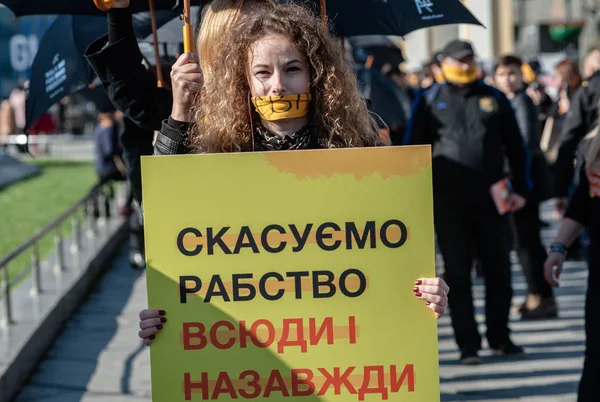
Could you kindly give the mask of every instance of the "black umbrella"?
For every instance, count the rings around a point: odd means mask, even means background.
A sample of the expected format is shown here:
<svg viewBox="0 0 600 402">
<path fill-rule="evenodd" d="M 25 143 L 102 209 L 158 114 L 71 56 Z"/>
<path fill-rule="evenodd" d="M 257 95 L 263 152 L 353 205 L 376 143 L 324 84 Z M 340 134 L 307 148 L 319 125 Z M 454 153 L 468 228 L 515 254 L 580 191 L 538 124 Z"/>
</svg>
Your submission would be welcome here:
<svg viewBox="0 0 600 402">
<path fill-rule="evenodd" d="M 390 80 L 378 70 L 362 68 L 357 68 L 356 71 L 360 88 L 364 98 L 369 99 L 372 105 L 372 110 L 382 118 L 388 126 L 394 126 L 405 127 L 410 106 L 410 100 L 408 96 Z"/>
<path fill-rule="evenodd" d="M 458 0 L 311 0 L 316 11 L 322 10 L 324 5 L 329 19 L 333 24 L 335 33 L 344 37 L 363 35 L 390 35 L 403 36 L 413 31 L 424 28 L 450 24 L 469 24 L 482 25 L 472 13 Z M 289 2 L 298 0 L 282 0 Z"/>
<path fill-rule="evenodd" d="M 93 0 L 0 0 L 0 3 L 12 10 L 16 17 L 27 15 L 57 14 L 60 15 L 88 15 L 105 16 L 105 13 L 97 8 Z M 182 5 L 180 0 L 154 0 L 156 10 L 167 10 L 180 11 Z M 149 11 L 149 4 L 148 0 L 131 0 L 132 11 L 135 12 Z"/>
<path fill-rule="evenodd" d="M 423 28 L 449 24 L 469 24 L 482 25 L 459 0 L 278 0 L 282 2 L 297 2 L 311 4 L 316 12 L 320 12 L 322 2 L 326 5 L 327 14 L 334 27 L 335 33 L 342 36 L 373 35 L 392 35 L 403 36 L 410 32 Z M 16 16 L 42 14 L 105 15 L 95 5 L 93 0 L 0 0 L 0 4 L 4 4 L 14 12 Z M 181 10 L 184 0 L 154 0 L 156 9 L 172 9 Z M 148 0 L 130 0 L 133 12 L 149 10 Z M 207 0 L 192 0 L 193 5 L 204 4 Z"/>
<path fill-rule="evenodd" d="M 362 63 L 367 63 L 369 55 L 373 58 L 370 62 L 370 67 L 379 69 L 387 63 L 396 66 L 405 61 L 402 51 L 394 42 L 387 37 L 382 35 L 374 35 L 370 36 L 360 36 L 348 38 L 349 43 L 352 48 L 355 61 Z"/>
<path fill-rule="evenodd" d="M 334 32 L 338 35 L 348 37 L 364 36 L 368 35 L 371 39 L 363 39 L 362 47 L 366 46 L 365 42 L 372 42 L 371 46 L 381 44 L 381 35 L 403 36 L 413 31 L 428 27 L 452 24 L 469 24 L 482 25 L 472 13 L 458 0 L 326 0 L 326 10 L 328 17 L 332 23 Z M 165 26 L 158 36 L 160 42 L 169 43 L 179 43 L 183 41 L 181 33 L 182 22 L 178 20 Z M 304 4 L 312 8 L 314 12 L 319 13 L 321 9 L 321 0 L 276 0 L 283 3 L 289 2 Z M 193 0 L 194 4 L 205 4 L 207 0 Z M 199 9 L 192 8 L 192 14 L 197 14 Z"/>
<path fill-rule="evenodd" d="M 362 48 L 373 47 L 397 47 L 396 43 L 389 38 L 388 36 L 384 35 L 363 35 L 359 36 L 355 36 L 347 38 L 350 43 L 352 47 Z"/>
<path fill-rule="evenodd" d="M 84 52 L 91 43 L 99 37 L 106 34 L 106 17 L 80 16 L 62 15 L 57 17 L 40 41 L 39 48 L 31 67 L 31 76 L 26 105 L 26 126 L 29 127 L 33 123 L 54 104 L 66 96 L 84 88 L 93 82 L 95 75 L 91 67 L 84 56 Z M 151 30 L 147 16 L 136 14 L 134 20 L 134 29 L 138 38 L 145 38 Z M 157 24 L 163 24 L 172 19 L 172 12 L 158 12 L 157 17 Z"/>
<path fill-rule="evenodd" d="M 372 57 L 373 59 L 370 65 L 371 68 L 381 69 L 385 64 L 390 64 L 396 67 L 405 61 L 401 49 L 396 47 L 392 48 L 388 47 L 368 47 L 363 49 L 365 53 Z"/>
<path fill-rule="evenodd" d="M 117 110 L 113 103 L 110 100 L 107 93 L 102 85 L 97 85 L 99 86 L 86 87 L 76 93 L 80 95 L 88 101 L 92 102 L 95 106 L 97 111 L 101 113 L 115 112 Z"/>
</svg>

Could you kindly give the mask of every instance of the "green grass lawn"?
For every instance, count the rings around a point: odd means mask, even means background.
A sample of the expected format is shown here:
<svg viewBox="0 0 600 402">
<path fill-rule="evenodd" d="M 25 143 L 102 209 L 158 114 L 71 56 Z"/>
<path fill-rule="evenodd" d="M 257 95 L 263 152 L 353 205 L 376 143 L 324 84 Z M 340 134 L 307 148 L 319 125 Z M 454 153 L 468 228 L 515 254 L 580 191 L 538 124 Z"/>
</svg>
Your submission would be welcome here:
<svg viewBox="0 0 600 402">
<path fill-rule="evenodd" d="M 93 163 L 46 159 L 30 162 L 41 167 L 43 173 L 0 190 L 0 257 L 4 256 L 17 246 L 25 241 L 60 215 L 81 198 L 92 188 L 96 180 Z M 20 272 L 30 264 L 31 252 L 27 253 L 9 265 L 9 275 L 12 277 Z M 49 235 L 40 244 L 40 255 L 42 260 L 51 253 L 53 244 L 53 236 Z M 63 225 L 62 230 L 65 237 L 72 231 L 70 221 Z"/>
</svg>

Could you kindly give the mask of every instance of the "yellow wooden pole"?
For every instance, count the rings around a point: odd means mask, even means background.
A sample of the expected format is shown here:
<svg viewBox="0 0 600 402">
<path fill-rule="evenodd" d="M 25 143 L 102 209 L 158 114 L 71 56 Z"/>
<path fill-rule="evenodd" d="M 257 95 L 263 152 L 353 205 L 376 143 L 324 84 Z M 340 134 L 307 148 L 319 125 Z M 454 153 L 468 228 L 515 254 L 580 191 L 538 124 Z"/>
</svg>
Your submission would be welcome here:
<svg viewBox="0 0 600 402">
<path fill-rule="evenodd" d="M 183 36 L 184 52 L 189 53 L 194 53 L 194 35 L 191 22 L 191 7 L 190 0 L 184 0 L 184 11 L 183 18 L 184 22 L 183 31 Z"/>
</svg>

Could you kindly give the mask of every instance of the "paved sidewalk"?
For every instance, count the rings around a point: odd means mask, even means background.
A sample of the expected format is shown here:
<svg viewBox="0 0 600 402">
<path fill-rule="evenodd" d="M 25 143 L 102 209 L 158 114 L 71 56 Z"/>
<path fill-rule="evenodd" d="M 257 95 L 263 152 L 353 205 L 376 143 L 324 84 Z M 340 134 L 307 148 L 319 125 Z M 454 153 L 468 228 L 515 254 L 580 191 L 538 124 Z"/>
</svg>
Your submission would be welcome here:
<svg viewBox="0 0 600 402">
<path fill-rule="evenodd" d="M 64 330 L 48 357 L 41 365 L 17 401 L 72 402 L 117 402 L 150 401 L 149 351 L 136 337 L 138 329 L 137 313 L 146 305 L 145 274 L 129 267 L 127 256 L 128 250 L 124 249 L 95 291 Z M 584 342 L 584 325 L 583 310 L 587 273 L 584 263 L 570 263 L 567 267 L 558 296 L 560 319 L 532 322 L 512 321 L 515 342 L 525 346 L 530 355 L 524 360 L 497 359 L 485 354 L 483 366 L 467 367 L 457 364 L 458 354 L 454 343 L 449 318 L 440 319 L 440 351 L 442 394 L 442 402 L 476 401 L 483 402 L 517 401 L 538 402 L 574 402 L 583 360 Z M 515 305 L 523 300 L 525 285 L 519 269 L 514 267 Z M 478 322 L 483 322 L 483 302 L 484 290 L 479 280 L 474 290 L 477 301 Z"/>
<path fill-rule="evenodd" d="M 585 337 L 584 330 L 584 305 L 587 280 L 587 269 L 584 263 L 568 263 L 562 276 L 561 287 L 558 291 L 559 318 L 551 320 L 522 322 L 515 315 L 511 324 L 515 343 L 524 347 L 529 355 L 523 359 L 511 359 L 494 357 L 487 351 L 483 354 L 482 365 L 473 367 L 463 366 L 458 363 L 459 354 L 456 349 L 449 317 L 444 317 L 440 322 L 439 337 L 442 395 L 442 402 L 476 401 L 481 402 L 519 401 L 536 402 L 575 402 L 577 389 L 582 369 Z M 519 267 L 515 267 L 513 285 L 516 295 L 513 301 L 514 305 L 523 302 L 526 289 Z M 484 322 L 484 288 L 480 283 L 475 289 L 478 323 Z M 480 333 L 485 334 L 485 326 L 481 325 Z"/>
</svg>

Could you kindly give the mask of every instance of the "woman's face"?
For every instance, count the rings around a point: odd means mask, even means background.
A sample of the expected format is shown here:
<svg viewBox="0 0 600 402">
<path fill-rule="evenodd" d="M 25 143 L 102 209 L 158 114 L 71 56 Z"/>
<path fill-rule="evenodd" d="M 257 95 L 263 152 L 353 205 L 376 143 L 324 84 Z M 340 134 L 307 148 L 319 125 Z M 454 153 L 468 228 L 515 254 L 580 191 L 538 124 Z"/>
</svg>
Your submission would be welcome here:
<svg viewBox="0 0 600 402">
<path fill-rule="evenodd" d="M 300 52 L 295 47 L 286 37 L 276 34 L 268 34 L 251 45 L 249 56 L 249 83 L 251 96 L 283 96 L 310 93 L 310 73 L 306 57 Z"/>
</svg>

